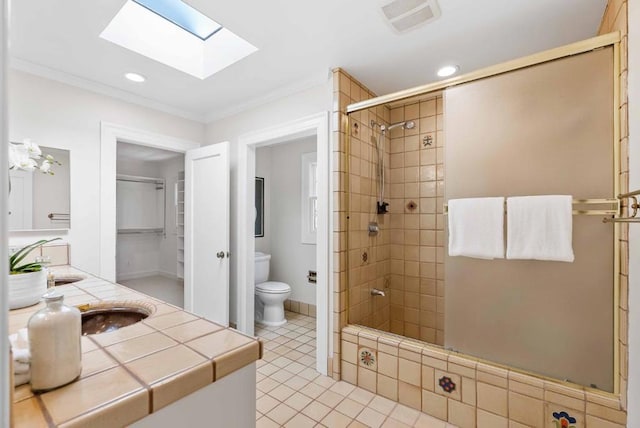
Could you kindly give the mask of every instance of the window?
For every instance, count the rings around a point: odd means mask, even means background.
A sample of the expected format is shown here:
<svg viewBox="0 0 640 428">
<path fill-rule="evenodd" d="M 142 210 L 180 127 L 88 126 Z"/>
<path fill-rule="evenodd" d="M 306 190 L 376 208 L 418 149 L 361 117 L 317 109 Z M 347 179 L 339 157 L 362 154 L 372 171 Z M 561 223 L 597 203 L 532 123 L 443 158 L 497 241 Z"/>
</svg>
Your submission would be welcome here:
<svg viewBox="0 0 640 428">
<path fill-rule="evenodd" d="M 315 151 L 311 153 L 305 153 L 302 155 L 301 206 L 302 219 L 301 242 L 304 244 L 316 244 L 316 235 L 318 224 L 318 208 L 317 189 L 318 185 L 317 174 L 317 155 Z"/>
<path fill-rule="evenodd" d="M 204 41 L 221 29 L 222 26 L 182 1 L 178 0 L 132 0 L 140 5 L 155 13 Z"/>
</svg>

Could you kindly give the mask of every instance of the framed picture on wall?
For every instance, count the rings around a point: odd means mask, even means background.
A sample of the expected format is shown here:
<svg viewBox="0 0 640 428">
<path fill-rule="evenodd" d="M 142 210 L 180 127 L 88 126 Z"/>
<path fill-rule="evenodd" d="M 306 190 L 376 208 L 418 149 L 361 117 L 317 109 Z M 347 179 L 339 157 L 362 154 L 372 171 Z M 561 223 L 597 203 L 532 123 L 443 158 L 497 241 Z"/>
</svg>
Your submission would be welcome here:
<svg viewBox="0 0 640 428">
<path fill-rule="evenodd" d="M 255 237 L 264 237 L 264 177 L 256 177 L 255 180 L 255 222 Z"/>
</svg>

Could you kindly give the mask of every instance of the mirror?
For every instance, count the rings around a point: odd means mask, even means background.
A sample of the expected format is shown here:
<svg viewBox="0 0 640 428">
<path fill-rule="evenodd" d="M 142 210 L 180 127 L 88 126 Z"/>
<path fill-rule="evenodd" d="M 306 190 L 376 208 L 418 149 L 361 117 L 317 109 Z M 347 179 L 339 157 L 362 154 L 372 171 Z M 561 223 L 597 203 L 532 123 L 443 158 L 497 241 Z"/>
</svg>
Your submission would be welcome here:
<svg viewBox="0 0 640 428">
<path fill-rule="evenodd" d="M 255 208 L 256 212 L 255 221 L 255 228 L 254 237 L 264 237 L 264 178 L 260 177 L 255 177 Z"/>
<path fill-rule="evenodd" d="M 70 229 L 70 154 L 69 150 L 56 149 L 47 147 L 41 147 L 42 153 L 46 155 L 51 155 L 60 165 L 54 164 L 51 168 L 53 175 L 43 173 L 36 169 L 32 171 L 18 170 L 10 170 L 9 219 L 9 231 L 26 230 L 59 229 Z"/>
</svg>

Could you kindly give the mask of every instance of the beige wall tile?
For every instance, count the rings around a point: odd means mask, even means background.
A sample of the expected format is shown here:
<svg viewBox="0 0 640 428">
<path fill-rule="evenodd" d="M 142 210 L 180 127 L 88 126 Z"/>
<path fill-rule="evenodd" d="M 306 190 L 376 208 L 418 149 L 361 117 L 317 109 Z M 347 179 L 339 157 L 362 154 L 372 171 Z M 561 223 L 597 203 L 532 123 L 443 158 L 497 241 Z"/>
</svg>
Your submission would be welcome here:
<svg viewBox="0 0 640 428">
<path fill-rule="evenodd" d="M 586 428 L 625 428 L 625 425 L 618 424 L 613 422 L 610 422 L 600 418 L 590 415 L 586 415 Z"/>
<path fill-rule="evenodd" d="M 377 394 L 394 401 L 398 401 L 398 382 L 397 378 L 392 378 L 378 373 L 377 378 Z"/>
<path fill-rule="evenodd" d="M 400 381 L 398 384 L 398 401 L 405 405 L 413 408 L 419 410 L 421 409 L 421 391 L 419 387 L 405 382 Z"/>
<path fill-rule="evenodd" d="M 509 392 L 508 396 L 509 404 L 508 402 L 509 419 L 531 426 L 543 426 L 543 401 L 512 392 Z"/>
<path fill-rule="evenodd" d="M 452 399 L 448 399 L 448 421 L 460 428 L 476 428 L 476 407 L 468 405 Z"/>
<path fill-rule="evenodd" d="M 48 246 L 42 246 L 41 251 L 43 257 L 49 257 L 51 266 L 67 265 L 70 264 L 69 255 L 69 247 L 66 245 L 52 245 Z"/>
<path fill-rule="evenodd" d="M 477 402 L 478 408 L 483 409 L 502 416 L 507 417 L 508 415 L 508 403 L 507 390 L 480 382 L 477 382 Z"/>
<path fill-rule="evenodd" d="M 431 392 L 426 390 L 422 390 L 422 412 L 426 413 L 432 416 L 442 420 L 447 420 L 448 410 L 447 398 Z"/>
<path fill-rule="evenodd" d="M 472 379 L 462 377 L 462 401 L 466 404 L 477 406 L 477 396 L 476 394 L 477 390 L 476 385 L 476 381 Z"/>
<path fill-rule="evenodd" d="M 394 378 L 398 379 L 398 357 L 381 352 L 378 352 L 378 373 Z"/>
<path fill-rule="evenodd" d="M 616 410 L 609 407 L 594 403 L 590 402 L 586 402 L 586 413 L 590 415 L 594 416 L 613 422 L 620 424 L 626 424 L 627 420 L 626 412 L 620 410 Z"/>
<path fill-rule="evenodd" d="M 429 391 L 433 392 L 435 385 L 435 372 L 434 368 L 422 364 L 422 388 Z"/>
<path fill-rule="evenodd" d="M 419 363 L 402 358 L 400 358 L 398 365 L 398 372 L 399 380 L 415 386 L 420 387 L 421 385 L 421 364 Z"/>
<path fill-rule="evenodd" d="M 575 409 L 583 409 L 585 405 L 583 400 L 571 397 L 551 391 L 546 390 L 544 396 L 546 401 L 556 403 L 568 407 Z"/>
<path fill-rule="evenodd" d="M 343 361 L 356 365 L 358 364 L 358 348 L 356 344 L 349 342 L 343 340 L 342 344 L 341 357 Z"/>
<path fill-rule="evenodd" d="M 341 366 L 341 377 L 344 381 L 352 384 L 357 386 L 357 365 L 349 363 L 343 360 Z"/>
<path fill-rule="evenodd" d="M 367 369 L 362 367 L 358 367 L 358 386 L 371 392 L 376 393 L 377 391 L 377 379 L 376 372 Z"/>
<path fill-rule="evenodd" d="M 478 408 L 477 413 L 477 428 L 508 428 L 508 419 L 485 411 Z"/>
<path fill-rule="evenodd" d="M 509 390 L 521 394 L 534 398 L 539 399 L 543 399 L 544 395 L 544 392 L 542 388 L 537 387 L 527 384 L 515 381 L 516 380 L 509 380 Z"/>
</svg>

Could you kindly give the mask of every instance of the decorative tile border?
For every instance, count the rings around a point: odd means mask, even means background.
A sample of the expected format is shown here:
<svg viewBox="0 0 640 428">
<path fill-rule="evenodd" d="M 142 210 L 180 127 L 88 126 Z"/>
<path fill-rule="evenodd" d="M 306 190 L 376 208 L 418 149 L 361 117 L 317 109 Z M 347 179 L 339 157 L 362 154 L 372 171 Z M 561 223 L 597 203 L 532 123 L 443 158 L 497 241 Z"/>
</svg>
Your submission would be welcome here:
<svg viewBox="0 0 640 428">
<path fill-rule="evenodd" d="M 579 386 L 536 377 L 445 350 L 425 343 L 364 327 L 349 325 L 342 330 L 340 367 L 343 380 L 463 428 L 511 426 L 521 426 L 551 428 L 625 428 L 627 415 L 622 406 L 621 397 Z"/>
</svg>

